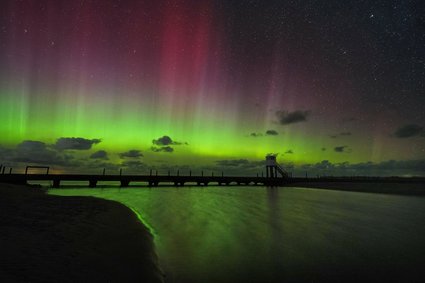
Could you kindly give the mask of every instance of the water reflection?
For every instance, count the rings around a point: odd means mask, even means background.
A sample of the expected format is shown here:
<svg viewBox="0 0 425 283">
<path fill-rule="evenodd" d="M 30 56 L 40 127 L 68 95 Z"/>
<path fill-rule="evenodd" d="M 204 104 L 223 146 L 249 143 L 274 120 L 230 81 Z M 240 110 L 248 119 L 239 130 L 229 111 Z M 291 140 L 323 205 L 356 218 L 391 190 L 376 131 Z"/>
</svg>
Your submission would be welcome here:
<svg viewBox="0 0 425 283">
<path fill-rule="evenodd" d="M 167 282 L 308 282 L 390 280 L 413 281 L 424 278 L 420 261 L 425 251 L 425 244 L 421 237 L 425 232 L 424 224 L 425 206 L 424 198 L 306 189 L 249 187 L 167 188 L 157 188 L 53 190 L 53 194 L 70 195 L 91 195 L 119 201 L 136 209 L 155 231 L 155 242 L 163 268 L 167 273 Z"/>
</svg>

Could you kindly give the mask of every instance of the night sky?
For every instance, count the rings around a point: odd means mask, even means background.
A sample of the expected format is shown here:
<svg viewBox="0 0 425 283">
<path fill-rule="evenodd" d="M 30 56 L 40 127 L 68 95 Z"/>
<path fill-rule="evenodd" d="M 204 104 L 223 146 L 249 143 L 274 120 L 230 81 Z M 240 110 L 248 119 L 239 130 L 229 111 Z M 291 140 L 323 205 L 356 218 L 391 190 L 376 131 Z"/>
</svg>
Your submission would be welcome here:
<svg viewBox="0 0 425 283">
<path fill-rule="evenodd" d="M 127 172 L 145 173 L 150 167 L 162 170 L 205 170 L 224 171 L 230 174 L 251 174 L 262 171 L 264 155 L 271 153 L 278 154 L 278 161 L 296 174 L 357 175 L 425 175 L 425 9 L 421 1 L 344 1 L 338 0 L 316 1 L 207 1 L 116 1 L 92 0 L 82 1 L 55 0 L 49 1 L 1 0 L 0 5 L 0 163 L 18 168 L 28 164 L 49 165 L 57 172 L 97 172 L 105 168 L 113 174 L 121 167 Z"/>
</svg>

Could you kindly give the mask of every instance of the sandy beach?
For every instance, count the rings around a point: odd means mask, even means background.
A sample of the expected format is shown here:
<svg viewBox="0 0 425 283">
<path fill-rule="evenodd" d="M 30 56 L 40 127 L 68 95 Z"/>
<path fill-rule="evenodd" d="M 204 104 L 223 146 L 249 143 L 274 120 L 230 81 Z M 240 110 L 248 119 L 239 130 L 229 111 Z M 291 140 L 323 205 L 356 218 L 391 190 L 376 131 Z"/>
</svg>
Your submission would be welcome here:
<svg viewBox="0 0 425 283">
<path fill-rule="evenodd" d="M 37 188 L 4 184 L 0 184 L 0 244 L 1 248 L 0 263 L 0 282 L 7 282 L 126 282 L 163 282 L 163 276 L 157 265 L 157 257 L 154 251 L 152 236 L 129 208 L 117 202 L 89 197 L 64 197 L 47 195 L 42 190 Z"/>
</svg>

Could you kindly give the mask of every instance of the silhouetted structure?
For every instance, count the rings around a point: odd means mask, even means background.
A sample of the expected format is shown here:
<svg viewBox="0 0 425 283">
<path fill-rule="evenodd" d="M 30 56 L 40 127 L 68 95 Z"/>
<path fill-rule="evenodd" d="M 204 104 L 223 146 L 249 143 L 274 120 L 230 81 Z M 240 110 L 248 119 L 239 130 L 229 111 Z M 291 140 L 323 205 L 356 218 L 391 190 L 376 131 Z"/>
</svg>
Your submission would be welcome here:
<svg viewBox="0 0 425 283">
<path fill-rule="evenodd" d="M 167 175 L 158 175 L 157 170 L 153 176 L 151 169 L 149 175 L 123 175 L 121 168 L 118 175 L 106 175 L 104 168 L 101 175 L 65 174 L 49 174 L 49 167 L 37 166 L 27 166 L 24 174 L 15 174 L 1 175 L 0 181 L 12 183 L 25 184 L 29 181 L 48 181 L 52 182 L 52 186 L 56 188 L 60 186 L 61 182 L 66 181 L 83 181 L 88 182 L 89 187 L 95 187 L 99 181 L 119 181 L 122 187 L 128 187 L 131 182 L 145 182 L 150 186 L 158 186 L 159 183 L 171 183 L 177 186 L 183 186 L 188 183 L 191 183 L 200 186 L 205 186 L 212 183 L 222 186 L 237 185 L 256 185 L 281 186 L 288 182 L 288 175 L 276 161 L 276 156 L 268 155 L 266 158 L 266 168 L 267 172 L 266 177 L 262 176 L 243 177 L 235 176 L 226 176 L 222 171 L 221 176 L 217 176 L 212 172 L 210 176 L 204 175 L 204 171 L 201 171 L 201 176 L 192 176 L 192 171 L 190 171 L 188 176 L 181 175 L 179 170 L 174 177 L 168 170 Z M 29 168 L 47 169 L 46 174 L 28 174 Z M 282 175 L 279 178 L 278 174 Z"/>
<path fill-rule="evenodd" d="M 284 178 L 288 178 L 288 173 L 278 164 L 276 159 L 276 155 L 272 154 L 268 154 L 266 157 L 266 177 L 269 178 L 276 178 L 278 177 L 278 173 Z"/>
</svg>

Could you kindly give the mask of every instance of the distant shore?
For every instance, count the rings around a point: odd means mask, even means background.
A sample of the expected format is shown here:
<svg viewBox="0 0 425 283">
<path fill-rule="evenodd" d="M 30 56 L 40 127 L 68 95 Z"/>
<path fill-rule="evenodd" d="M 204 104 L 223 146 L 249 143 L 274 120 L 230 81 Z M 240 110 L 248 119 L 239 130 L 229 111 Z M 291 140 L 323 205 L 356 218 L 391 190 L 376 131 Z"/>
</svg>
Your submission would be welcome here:
<svg viewBox="0 0 425 283">
<path fill-rule="evenodd" d="M 143 226 L 131 210 L 120 203 L 91 197 L 65 197 L 48 195 L 38 188 L 0 183 L 0 245 L 2 249 L 0 257 L 0 282 L 136 282 L 163 282 L 163 276 L 157 265 L 157 259 L 153 245 L 153 239 L 146 227 Z"/>
<path fill-rule="evenodd" d="M 300 187 L 320 189 L 336 190 L 345 191 L 363 192 L 376 193 L 393 194 L 404 195 L 410 195 L 425 196 L 425 182 L 410 183 L 408 182 L 352 182 L 336 181 L 332 182 L 320 181 L 311 181 L 305 182 L 297 182 L 289 183 L 285 186 L 290 187 Z"/>
</svg>

